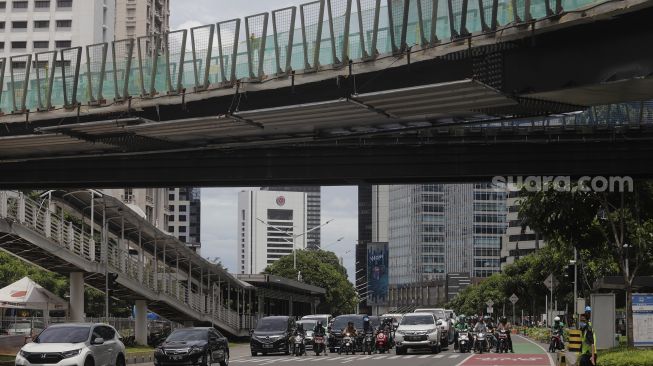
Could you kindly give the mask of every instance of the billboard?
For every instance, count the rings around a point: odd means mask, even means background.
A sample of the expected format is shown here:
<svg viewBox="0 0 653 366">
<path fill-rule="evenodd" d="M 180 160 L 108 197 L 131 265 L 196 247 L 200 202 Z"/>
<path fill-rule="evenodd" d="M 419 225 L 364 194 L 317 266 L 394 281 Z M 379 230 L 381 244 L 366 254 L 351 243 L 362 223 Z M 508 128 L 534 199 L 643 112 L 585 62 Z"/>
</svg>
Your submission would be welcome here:
<svg viewBox="0 0 653 366">
<path fill-rule="evenodd" d="M 367 286 L 368 292 L 367 297 L 368 301 L 368 305 L 386 305 L 387 303 L 389 278 L 388 274 L 389 258 L 388 243 L 369 243 L 367 249 Z"/>
</svg>

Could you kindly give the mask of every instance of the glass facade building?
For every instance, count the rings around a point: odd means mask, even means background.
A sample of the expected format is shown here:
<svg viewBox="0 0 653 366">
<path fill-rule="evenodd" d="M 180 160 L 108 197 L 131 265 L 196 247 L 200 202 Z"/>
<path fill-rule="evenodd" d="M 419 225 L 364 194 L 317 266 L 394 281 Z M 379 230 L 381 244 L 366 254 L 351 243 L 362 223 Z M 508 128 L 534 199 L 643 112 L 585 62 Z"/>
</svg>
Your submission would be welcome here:
<svg viewBox="0 0 653 366">
<path fill-rule="evenodd" d="M 487 277 L 500 270 L 500 261 L 502 240 L 506 230 L 506 192 L 504 187 L 495 187 L 488 183 L 467 184 L 397 185 L 389 187 L 390 283 L 396 285 L 445 279 L 447 273 L 469 273 L 473 277 Z"/>
</svg>

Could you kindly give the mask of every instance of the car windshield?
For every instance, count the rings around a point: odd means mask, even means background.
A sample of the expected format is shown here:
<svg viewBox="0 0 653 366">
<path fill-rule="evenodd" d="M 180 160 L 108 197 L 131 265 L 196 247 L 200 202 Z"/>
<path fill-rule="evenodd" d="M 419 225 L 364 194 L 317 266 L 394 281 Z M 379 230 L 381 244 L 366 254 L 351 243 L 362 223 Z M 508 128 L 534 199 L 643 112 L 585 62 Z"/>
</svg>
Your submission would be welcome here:
<svg viewBox="0 0 653 366">
<path fill-rule="evenodd" d="M 261 318 L 257 324 L 256 331 L 262 331 L 266 332 L 273 331 L 286 331 L 288 323 L 285 318 Z"/>
<path fill-rule="evenodd" d="M 353 322 L 355 328 L 359 329 L 363 329 L 363 317 L 359 316 L 340 316 L 336 317 L 332 326 L 332 329 L 340 331 L 346 328 L 349 322 Z"/>
<path fill-rule="evenodd" d="M 174 331 L 170 334 L 166 340 L 168 342 L 198 341 L 208 340 L 208 331 L 204 329 L 179 329 Z"/>
<path fill-rule="evenodd" d="M 86 341 L 89 337 L 90 327 L 84 327 L 81 326 L 77 327 L 51 327 L 44 330 L 34 341 L 36 343 L 81 343 Z"/>
<path fill-rule="evenodd" d="M 315 320 L 300 320 L 302 321 L 297 321 L 297 325 L 302 324 L 304 330 L 310 330 L 312 331 L 315 327 L 317 323 L 317 321 Z"/>
<path fill-rule="evenodd" d="M 429 315 L 414 315 L 410 316 L 405 316 L 402 320 L 400 324 L 401 325 L 430 325 L 434 324 L 434 321 L 433 316 Z"/>
</svg>

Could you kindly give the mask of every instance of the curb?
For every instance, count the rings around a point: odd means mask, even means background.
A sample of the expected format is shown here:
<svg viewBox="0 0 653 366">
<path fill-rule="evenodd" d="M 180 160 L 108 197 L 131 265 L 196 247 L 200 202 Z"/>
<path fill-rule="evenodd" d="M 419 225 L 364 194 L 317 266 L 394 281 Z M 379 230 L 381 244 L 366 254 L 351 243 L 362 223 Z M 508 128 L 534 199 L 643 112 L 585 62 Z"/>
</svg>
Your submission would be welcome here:
<svg viewBox="0 0 653 366">
<path fill-rule="evenodd" d="M 150 363 L 154 361 L 153 352 L 145 352 L 141 353 L 138 353 L 130 354 L 125 357 L 125 361 L 127 365 L 143 363 Z"/>
</svg>

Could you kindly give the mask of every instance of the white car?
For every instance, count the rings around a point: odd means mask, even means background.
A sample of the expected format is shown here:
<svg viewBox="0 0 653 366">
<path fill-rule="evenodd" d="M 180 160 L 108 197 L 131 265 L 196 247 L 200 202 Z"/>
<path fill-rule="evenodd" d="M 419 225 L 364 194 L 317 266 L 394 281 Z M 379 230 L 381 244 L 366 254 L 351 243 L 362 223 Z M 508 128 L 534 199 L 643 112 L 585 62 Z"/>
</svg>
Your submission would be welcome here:
<svg viewBox="0 0 653 366">
<path fill-rule="evenodd" d="M 16 356 L 15 365 L 20 366 L 45 365 L 74 366 L 125 366 L 125 345 L 120 341 L 118 332 L 111 326 L 104 324 L 74 323 L 76 324 L 61 324 L 53 325 L 44 330 L 34 341 L 25 345 Z"/>
<path fill-rule="evenodd" d="M 433 314 L 436 320 L 436 321 L 440 321 L 437 326 L 440 326 L 441 334 L 441 342 L 442 348 L 448 348 L 448 345 L 454 342 L 454 332 L 449 321 L 447 321 L 447 317 L 445 309 L 439 308 L 421 308 L 414 311 L 415 312 L 427 312 Z"/>
<path fill-rule="evenodd" d="M 396 354 L 401 355 L 406 354 L 408 349 L 428 349 L 433 353 L 438 353 L 442 350 L 441 341 L 440 329 L 433 314 L 424 312 L 426 313 L 409 313 L 404 315 L 395 333 L 395 338 Z"/>
</svg>

